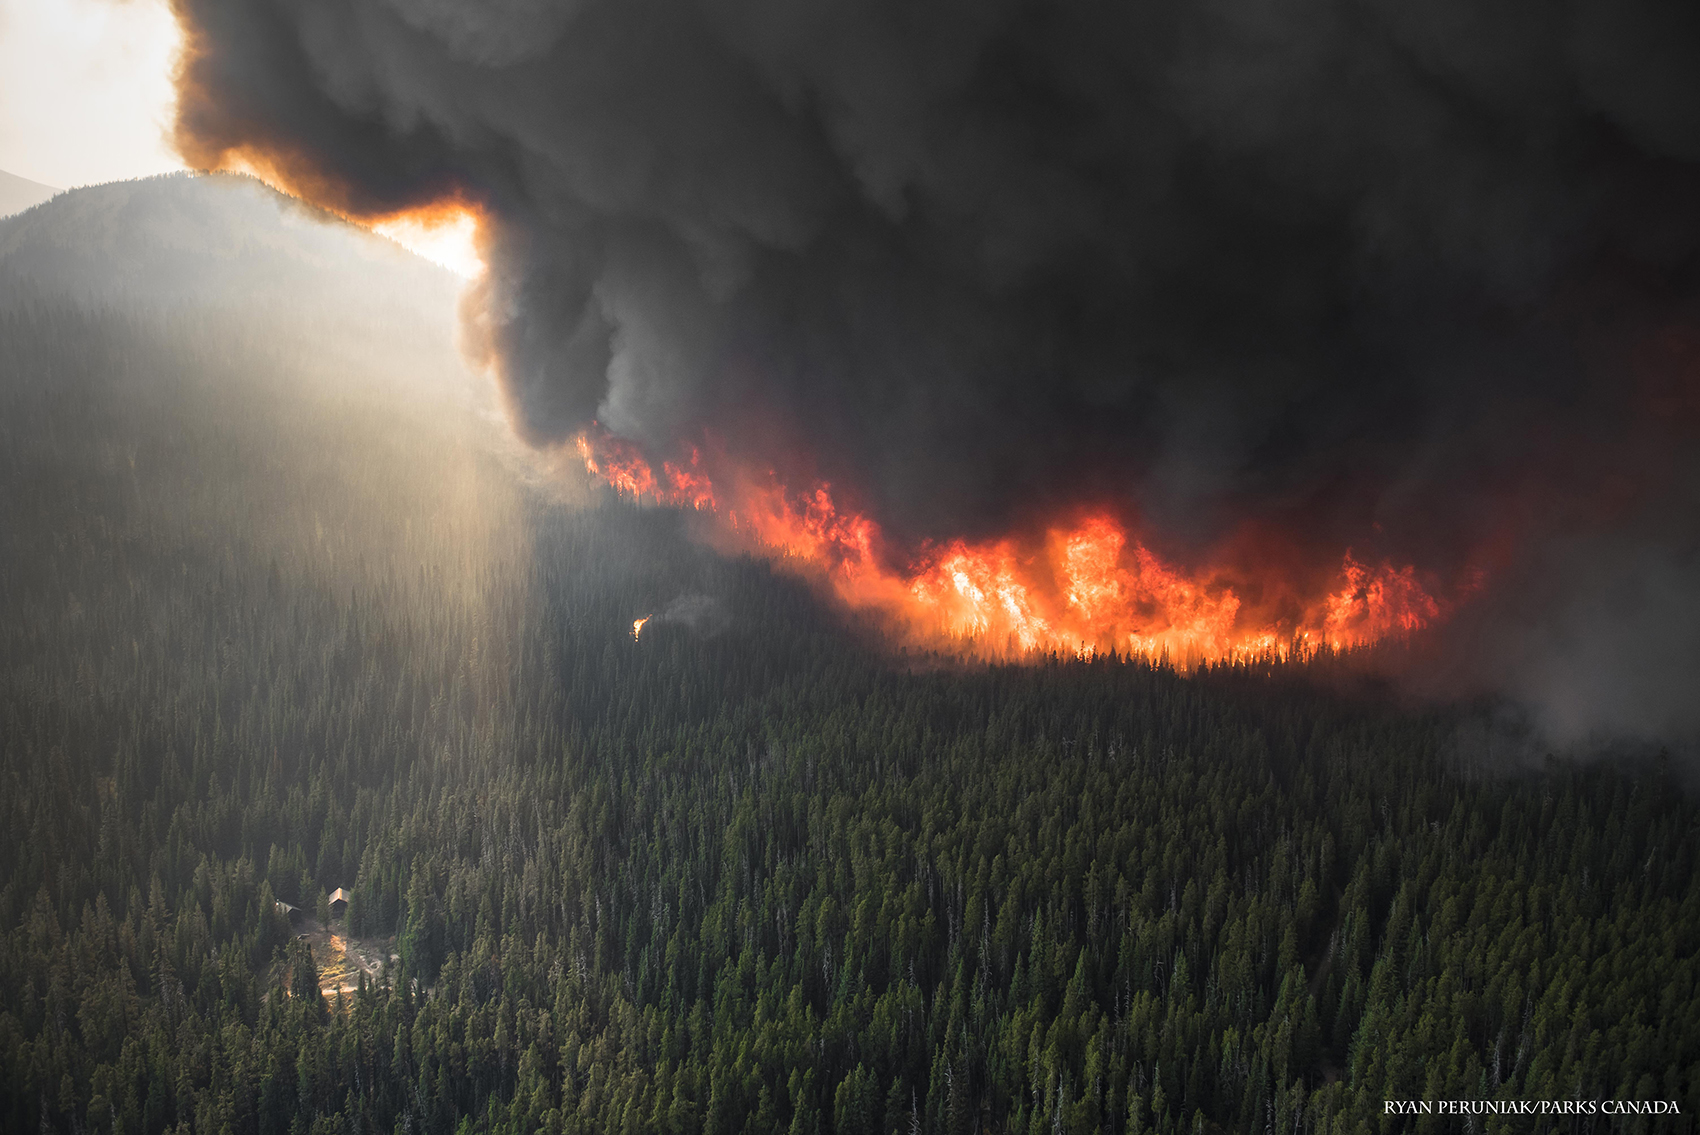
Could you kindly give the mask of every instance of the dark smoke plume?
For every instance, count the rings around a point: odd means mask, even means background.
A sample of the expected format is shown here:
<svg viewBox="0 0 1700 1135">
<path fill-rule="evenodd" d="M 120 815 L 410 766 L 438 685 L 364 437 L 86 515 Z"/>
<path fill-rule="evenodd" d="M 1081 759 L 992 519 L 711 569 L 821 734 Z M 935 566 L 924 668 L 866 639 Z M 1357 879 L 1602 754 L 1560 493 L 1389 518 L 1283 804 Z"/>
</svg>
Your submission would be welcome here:
<svg viewBox="0 0 1700 1135">
<path fill-rule="evenodd" d="M 1700 359 L 1700 8 L 1680 0 L 1050 0 L 486 0 L 174 0 L 189 38 L 176 137 L 194 164 L 257 161 L 321 204 L 371 216 L 455 198 L 486 210 L 493 268 L 469 316 L 500 369 L 522 435 L 539 443 L 569 438 L 592 420 L 662 456 L 704 439 L 795 477 L 823 477 L 881 521 L 899 549 L 925 537 L 1006 532 L 1088 499 L 1134 515 L 1165 556 L 1266 555 L 1271 533 L 1300 560 L 1353 545 L 1445 575 L 1486 563 L 1491 585 L 1424 673 L 1428 682 L 1492 685 L 1553 708 L 1561 730 L 1694 731 L 1700 618 L 1696 368 Z"/>
</svg>

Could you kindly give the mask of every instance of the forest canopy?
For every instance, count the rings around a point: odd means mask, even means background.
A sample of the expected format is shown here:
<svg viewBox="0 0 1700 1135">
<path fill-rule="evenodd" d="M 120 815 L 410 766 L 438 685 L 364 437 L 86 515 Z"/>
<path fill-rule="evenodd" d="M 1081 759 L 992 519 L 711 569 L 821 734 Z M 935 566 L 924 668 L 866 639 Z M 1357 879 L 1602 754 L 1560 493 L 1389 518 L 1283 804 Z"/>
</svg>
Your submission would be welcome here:
<svg viewBox="0 0 1700 1135">
<path fill-rule="evenodd" d="M 1641 1129 L 1687 1131 L 1700 1109 L 1700 813 L 1668 756 L 1582 764 L 1488 760 L 1464 711 L 1411 709 L 1323 679 L 1327 665 L 1235 664 L 1184 674 L 1146 660 L 1052 658 L 992 667 L 892 652 L 774 564 L 720 555 L 692 541 L 690 516 L 623 503 L 518 454 L 435 325 L 396 295 L 448 295 L 434 276 L 405 277 L 369 302 L 334 291 L 338 250 L 256 314 L 227 283 L 162 310 L 124 289 L 35 291 L 3 251 L 54 219 L 40 210 L 0 224 L 0 1042 L 0 1128 L 23 1131 L 768 1133 L 798 1135 L 1474 1130 L 1459 1117 L 1386 1115 L 1385 1100 L 1674 1100 L 1682 1111 Z M 380 971 L 326 997 L 322 961 L 278 902 L 315 916 L 335 887 L 350 893 L 335 933 L 381 953 Z M 218 186 L 179 178 L 128 190 L 122 208 L 161 208 Z M 242 271 L 276 281 L 282 236 Z"/>
</svg>

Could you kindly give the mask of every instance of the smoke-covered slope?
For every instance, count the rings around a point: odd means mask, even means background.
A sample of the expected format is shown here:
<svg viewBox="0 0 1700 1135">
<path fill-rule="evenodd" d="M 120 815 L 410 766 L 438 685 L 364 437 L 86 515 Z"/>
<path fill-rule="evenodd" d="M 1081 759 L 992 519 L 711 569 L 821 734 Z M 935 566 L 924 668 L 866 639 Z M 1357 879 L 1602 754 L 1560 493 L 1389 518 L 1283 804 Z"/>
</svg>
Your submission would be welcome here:
<svg viewBox="0 0 1700 1135">
<path fill-rule="evenodd" d="M 172 174 L 135 181 L 116 182 L 62 193 L 48 203 L 0 222 L 0 307 L 59 298 L 118 307 L 174 310 L 210 304 L 258 308 L 277 303 L 289 311 L 351 309 L 376 316 L 436 303 L 434 315 L 450 320 L 458 281 L 399 246 L 241 176 Z"/>
<path fill-rule="evenodd" d="M 52 197 L 59 190 L 0 170 L 0 218 L 23 211 Z"/>
</svg>

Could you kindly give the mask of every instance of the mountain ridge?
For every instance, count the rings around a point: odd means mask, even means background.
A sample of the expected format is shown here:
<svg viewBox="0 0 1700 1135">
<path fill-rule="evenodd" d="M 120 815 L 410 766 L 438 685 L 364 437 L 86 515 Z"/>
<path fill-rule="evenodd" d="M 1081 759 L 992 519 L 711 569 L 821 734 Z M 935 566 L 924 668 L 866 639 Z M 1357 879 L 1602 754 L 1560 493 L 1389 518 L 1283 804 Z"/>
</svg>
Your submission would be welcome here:
<svg viewBox="0 0 1700 1135">
<path fill-rule="evenodd" d="M 50 199 L 63 190 L 16 175 L 0 169 L 0 218 L 4 218 L 27 210 Z"/>
<path fill-rule="evenodd" d="M 447 272 L 392 241 L 271 189 L 256 179 L 242 175 L 175 173 L 74 189 L 56 195 L 41 206 L 0 220 L 0 305 L 55 296 L 85 302 L 150 302 L 176 305 L 228 300 L 236 293 L 294 299 L 311 294 L 336 306 L 362 306 L 407 292 L 452 306 L 460 282 Z M 375 294 L 370 268 L 386 269 Z"/>
</svg>

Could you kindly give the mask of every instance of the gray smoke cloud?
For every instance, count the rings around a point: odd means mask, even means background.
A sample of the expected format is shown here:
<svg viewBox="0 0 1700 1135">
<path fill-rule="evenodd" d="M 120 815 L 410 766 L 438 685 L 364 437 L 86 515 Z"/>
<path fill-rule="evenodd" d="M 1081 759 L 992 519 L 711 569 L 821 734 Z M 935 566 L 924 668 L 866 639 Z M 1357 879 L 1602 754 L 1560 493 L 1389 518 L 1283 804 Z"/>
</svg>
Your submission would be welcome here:
<svg viewBox="0 0 1700 1135">
<path fill-rule="evenodd" d="M 566 439 L 593 421 L 661 456 L 701 441 L 796 477 L 821 476 L 880 519 L 898 552 L 923 538 L 1008 531 L 1086 499 L 1137 516 L 1162 555 L 1318 565 L 1347 547 L 1406 560 L 1449 580 L 1489 549 L 1497 575 L 1432 673 L 1596 711 L 1593 723 L 1669 722 L 1695 677 L 1695 437 L 1700 420 L 1693 360 L 1660 370 L 1695 334 L 1700 202 L 1700 8 L 1673 0 L 1276 0 L 839 2 L 831 0 L 174 0 L 189 37 L 176 138 L 186 158 L 207 166 L 260 154 L 306 195 L 367 215 L 458 196 L 489 210 L 492 270 L 468 316 L 500 367 L 518 428 L 533 443 Z M 1655 681 L 1650 660 L 1680 667 L 1681 681 Z"/>
</svg>

